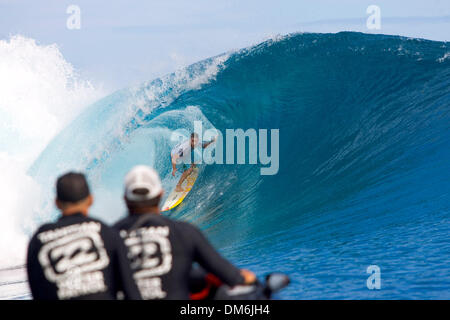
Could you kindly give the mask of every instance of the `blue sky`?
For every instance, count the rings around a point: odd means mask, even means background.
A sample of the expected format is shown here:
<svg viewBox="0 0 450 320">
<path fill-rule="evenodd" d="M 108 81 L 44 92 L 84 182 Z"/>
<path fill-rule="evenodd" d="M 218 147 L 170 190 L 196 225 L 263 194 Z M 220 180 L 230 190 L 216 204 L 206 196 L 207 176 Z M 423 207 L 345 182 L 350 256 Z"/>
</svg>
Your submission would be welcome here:
<svg viewBox="0 0 450 320">
<path fill-rule="evenodd" d="M 19 34 L 35 39 L 41 44 L 57 43 L 66 60 L 73 64 L 83 77 L 105 84 L 108 89 L 112 90 L 157 77 L 199 60 L 231 50 L 255 44 L 273 35 L 300 31 L 309 32 L 334 32 L 349 30 L 374 33 L 366 28 L 367 6 L 374 4 L 381 8 L 381 29 L 375 32 L 446 41 L 450 41 L 450 0 L 419 1 L 415 0 L 376 0 L 372 1 L 358 0 L 319 0 L 311 1 L 289 0 L 190 0 L 115 0 L 0 0 L 0 39 L 4 40 L 13 35 Z M 81 8 L 81 30 L 67 30 L 66 21 L 70 15 L 65 12 L 71 3 Z"/>
</svg>

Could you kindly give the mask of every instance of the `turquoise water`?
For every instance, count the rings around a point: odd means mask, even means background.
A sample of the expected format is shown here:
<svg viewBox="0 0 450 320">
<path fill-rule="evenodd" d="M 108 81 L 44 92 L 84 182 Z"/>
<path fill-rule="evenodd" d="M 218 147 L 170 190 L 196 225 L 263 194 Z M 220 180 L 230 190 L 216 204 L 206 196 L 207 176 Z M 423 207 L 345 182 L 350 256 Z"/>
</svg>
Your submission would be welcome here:
<svg viewBox="0 0 450 320">
<path fill-rule="evenodd" d="M 89 107 L 51 142 L 29 171 L 49 191 L 40 211 L 35 214 L 37 221 L 56 217 L 51 200 L 55 177 L 67 169 L 87 171 L 96 199 L 92 214 L 112 223 L 125 214 L 122 198 L 122 179 L 132 165 L 143 163 L 154 166 L 161 174 L 166 190 L 170 192 L 177 180 L 170 175 L 169 150 L 175 143 L 170 139 L 172 131 L 181 128 L 192 130 L 193 120 L 202 120 L 204 128 L 215 128 L 223 132 L 228 128 L 280 129 L 280 167 L 277 175 L 261 176 L 259 165 L 203 165 L 194 188 L 180 207 L 171 213 L 172 217 L 193 222 L 201 228 L 224 255 L 239 266 L 253 270 L 260 276 L 270 271 L 283 271 L 291 276 L 292 284 L 276 297 L 283 299 L 450 299 L 450 61 L 448 44 L 400 37 L 354 33 L 332 34 L 295 34 L 267 41 L 256 46 L 205 60 L 171 75 L 116 92 Z M 366 285 L 368 265 L 378 265 L 381 270 L 381 290 L 369 290 Z"/>
</svg>

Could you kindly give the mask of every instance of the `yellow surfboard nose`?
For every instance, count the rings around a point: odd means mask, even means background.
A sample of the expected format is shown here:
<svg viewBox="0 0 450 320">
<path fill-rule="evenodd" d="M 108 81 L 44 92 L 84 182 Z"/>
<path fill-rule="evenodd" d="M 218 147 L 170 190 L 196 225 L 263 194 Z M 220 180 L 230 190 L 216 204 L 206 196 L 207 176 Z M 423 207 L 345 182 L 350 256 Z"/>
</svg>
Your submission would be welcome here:
<svg viewBox="0 0 450 320">
<path fill-rule="evenodd" d="M 162 212 L 171 210 L 172 209 L 176 207 L 183 202 L 184 199 L 191 190 L 198 176 L 198 168 L 194 168 L 191 173 L 185 180 L 181 186 L 184 190 L 180 192 L 177 192 L 174 188 L 167 198 L 165 202 L 162 207 Z"/>
</svg>

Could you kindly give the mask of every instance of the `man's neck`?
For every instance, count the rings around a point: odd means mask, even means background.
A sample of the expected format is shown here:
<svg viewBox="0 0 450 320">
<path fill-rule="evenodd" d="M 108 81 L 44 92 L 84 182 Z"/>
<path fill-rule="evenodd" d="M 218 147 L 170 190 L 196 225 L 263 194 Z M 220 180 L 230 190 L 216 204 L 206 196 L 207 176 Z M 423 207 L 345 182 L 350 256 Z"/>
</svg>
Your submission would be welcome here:
<svg viewBox="0 0 450 320">
<path fill-rule="evenodd" d="M 132 210 L 134 211 L 130 211 L 130 214 L 146 214 L 148 213 L 160 215 L 161 213 L 159 207 L 147 207 L 145 208 L 137 208 Z"/>
<path fill-rule="evenodd" d="M 65 210 L 61 212 L 62 214 L 62 216 L 70 216 L 78 214 L 82 214 L 84 216 L 88 216 L 88 212 L 84 210 Z"/>
</svg>

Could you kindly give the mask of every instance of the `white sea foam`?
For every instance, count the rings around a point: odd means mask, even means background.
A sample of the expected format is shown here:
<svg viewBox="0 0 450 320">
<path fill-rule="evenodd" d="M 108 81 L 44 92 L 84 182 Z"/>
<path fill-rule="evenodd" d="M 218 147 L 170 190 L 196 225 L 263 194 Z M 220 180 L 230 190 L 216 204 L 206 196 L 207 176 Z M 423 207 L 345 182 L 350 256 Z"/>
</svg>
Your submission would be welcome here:
<svg viewBox="0 0 450 320">
<path fill-rule="evenodd" d="M 0 190 L 0 267 L 23 262 L 27 237 L 24 231 L 32 219 L 28 218 L 40 195 L 39 187 L 26 172 L 28 168 L 53 137 L 87 105 L 105 94 L 89 82 L 78 77 L 72 65 L 66 61 L 56 45 L 39 45 L 35 40 L 21 36 L 14 36 L 7 40 L 0 40 L 0 169 L 1 173 Z"/>
</svg>

